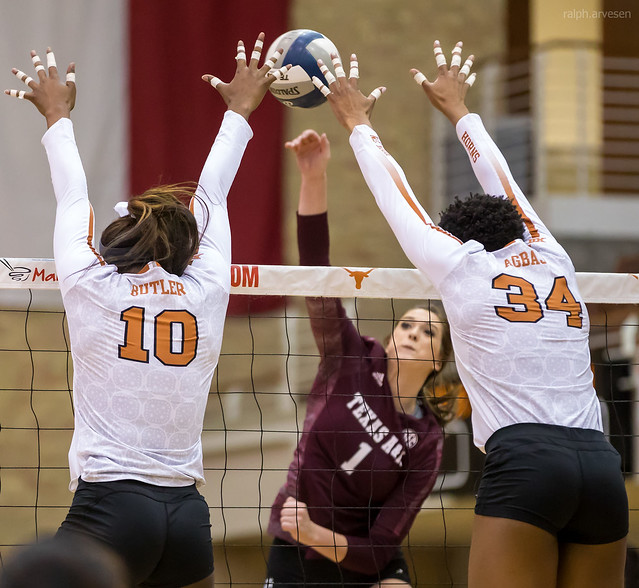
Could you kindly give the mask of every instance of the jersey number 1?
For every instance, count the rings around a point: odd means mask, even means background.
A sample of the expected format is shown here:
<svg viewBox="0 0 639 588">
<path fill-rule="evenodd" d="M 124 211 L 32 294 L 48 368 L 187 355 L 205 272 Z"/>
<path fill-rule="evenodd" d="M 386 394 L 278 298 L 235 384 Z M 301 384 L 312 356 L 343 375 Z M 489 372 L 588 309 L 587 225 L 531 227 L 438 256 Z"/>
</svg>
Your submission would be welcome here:
<svg viewBox="0 0 639 588">
<path fill-rule="evenodd" d="M 196 318 L 186 310 L 163 310 L 154 319 L 154 356 L 165 365 L 172 366 L 187 366 L 197 355 L 198 332 Z M 118 356 L 123 359 L 145 363 L 149 362 L 149 350 L 144 347 L 144 319 L 145 311 L 143 307 L 132 306 L 121 313 L 120 320 L 125 322 L 124 344 L 118 346 Z"/>
<path fill-rule="evenodd" d="M 348 475 L 352 475 L 355 469 L 372 450 L 372 446 L 365 442 L 361 442 L 359 445 L 359 448 L 353 456 L 346 461 L 343 462 L 340 466 Z"/>
</svg>

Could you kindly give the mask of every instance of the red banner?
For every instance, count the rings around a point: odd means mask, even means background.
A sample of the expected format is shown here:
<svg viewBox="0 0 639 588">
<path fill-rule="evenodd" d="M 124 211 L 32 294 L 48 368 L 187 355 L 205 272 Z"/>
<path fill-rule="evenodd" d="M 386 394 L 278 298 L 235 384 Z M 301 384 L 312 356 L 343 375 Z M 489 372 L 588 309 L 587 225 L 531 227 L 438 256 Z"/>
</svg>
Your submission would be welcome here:
<svg viewBox="0 0 639 588">
<path fill-rule="evenodd" d="M 201 74 L 210 73 L 228 82 L 233 78 L 237 40 L 244 40 L 249 55 L 259 31 L 266 34 L 265 47 L 288 28 L 288 0 L 276 2 L 225 2 L 210 0 L 190 0 L 182 2 L 163 0 L 131 0 L 129 6 L 130 193 L 137 195 L 152 185 L 197 180 L 226 108 L 221 97 L 201 80 Z M 233 263 L 282 264 L 282 173 L 284 108 L 269 94 L 249 120 L 254 133 L 229 196 Z M 282 304 L 279 299 L 268 298 L 250 303 L 252 313 L 269 309 Z M 247 297 L 231 296 L 229 314 L 241 314 L 247 311 Z"/>
</svg>

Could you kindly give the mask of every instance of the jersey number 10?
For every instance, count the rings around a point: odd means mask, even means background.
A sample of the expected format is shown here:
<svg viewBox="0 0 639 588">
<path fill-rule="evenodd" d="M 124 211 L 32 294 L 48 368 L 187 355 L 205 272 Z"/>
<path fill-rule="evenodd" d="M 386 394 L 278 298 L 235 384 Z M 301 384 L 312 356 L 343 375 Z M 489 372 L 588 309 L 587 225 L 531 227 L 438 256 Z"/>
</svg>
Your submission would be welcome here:
<svg viewBox="0 0 639 588">
<path fill-rule="evenodd" d="M 154 317 L 154 331 L 153 352 L 155 357 L 162 363 L 169 366 L 186 366 L 196 357 L 198 340 L 197 320 L 192 314 L 185 310 L 164 310 Z M 144 345 L 144 327 L 145 311 L 143 307 L 132 306 L 121 313 L 120 320 L 125 322 L 124 344 L 118 346 L 118 356 L 123 359 L 144 363 L 149 363 L 149 351 Z"/>
</svg>

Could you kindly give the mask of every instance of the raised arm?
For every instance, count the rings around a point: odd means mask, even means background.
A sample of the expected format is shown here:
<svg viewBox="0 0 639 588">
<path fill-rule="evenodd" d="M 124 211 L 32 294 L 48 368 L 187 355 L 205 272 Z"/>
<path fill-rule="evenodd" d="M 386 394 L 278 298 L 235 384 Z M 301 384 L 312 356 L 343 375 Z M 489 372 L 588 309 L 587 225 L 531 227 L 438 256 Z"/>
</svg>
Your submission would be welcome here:
<svg viewBox="0 0 639 588">
<path fill-rule="evenodd" d="M 314 130 L 308 129 L 284 146 L 295 155 L 301 178 L 297 216 L 299 257 L 301 265 L 318 266 L 329 265 L 329 237 L 327 217 L 327 168 L 330 157 L 330 144 L 325 134 L 320 135 Z M 334 383 L 333 378 L 338 375 L 338 366 L 346 352 L 345 343 L 350 336 L 359 339 L 339 300 L 335 298 L 309 298 L 306 303 L 313 334 L 321 358 L 317 376 L 309 397 L 306 420 L 313 419 L 316 414 L 315 406 L 321 395 L 331 392 Z M 311 521 L 306 504 L 289 496 L 283 506 L 280 516 L 281 527 L 301 543 L 310 546 L 329 559 L 339 562 L 346 556 L 347 542 L 344 536 Z"/>
<path fill-rule="evenodd" d="M 230 286 L 231 238 L 227 207 L 227 196 L 240 165 L 246 147 L 253 134 L 248 122 L 250 115 L 260 104 L 270 85 L 287 67 L 274 71 L 273 64 L 279 52 L 259 66 L 264 40 L 264 33 L 259 34 L 249 60 L 242 40 L 238 42 L 235 74 L 231 82 L 225 83 L 212 74 L 203 74 L 202 79 L 216 89 L 228 107 L 219 132 L 208 156 L 198 182 L 197 197 L 193 199 L 191 206 L 201 231 L 199 254 L 191 265 L 193 269 L 213 272 L 216 280 L 229 290 Z"/>
<path fill-rule="evenodd" d="M 60 280 L 60 286 L 63 294 L 68 290 L 80 270 L 101 259 L 94 249 L 94 222 L 93 211 L 88 199 L 86 178 L 76 144 L 70 114 L 75 104 L 76 91 L 75 78 L 75 63 L 68 66 L 65 81 L 60 80 L 53 50 L 47 48 L 46 68 L 35 51 L 31 51 L 31 59 L 36 71 L 36 80 L 14 67 L 11 72 L 27 85 L 30 91 L 5 90 L 5 94 L 32 102 L 45 119 L 48 129 L 42 139 L 49 161 L 53 186 L 57 203 L 54 236 L 54 254 L 56 262 L 56 271 Z"/>
<path fill-rule="evenodd" d="M 329 266 L 329 234 L 327 214 L 327 177 L 326 172 L 330 156 L 330 144 L 325 134 L 319 135 L 316 131 L 308 129 L 284 146 L 296 156 L 296 163 L 301 175 L 297 220 L 298 232 L 298 247 L 301 265 L 316 266 Z M 321 358 L 320 375 L 332 373 L 344 356 L 356 352 L 351 346 L 361 347 L 361 338 L 346 315 L 340 300 L 336 298 L 312 298 L 308 297 L 306 303 L 312 330 Z"/>
<path fill-rule="evenodd" d="M 347 79 L 342 68 L 336 68 L 337 77 L 327 76 L 329 87 L 325 87 L 318 79 L 313 80 L 325 95 L 338 121 L 351 133 L 350 142 L 364 177 L 377 203 L 407 256 L 415 266 L 424 271 L 435 284 L 448 272 L 451 265 L 451 257 L 459 254 L 460 241 L 436 226 L 416 198 L 400 166 L 384 148 L 379 137 L 372 127 L 370 120 L 372 108 L 382 92 L 382 87 L 375 89 L 367 98 L 359 91 L 357 76 L 352 73 L 358 70 L 357 57 L 352 55 L 350 67 L 350 75 Z"/>
<path fill-rule="evenodd" d="M 432 105 L 446 116 L 455 127 L 458 138 L 467 153 L 474 172 L 485 193 L 492 196 L 509 198 L 518 208 L 524 220 L 527 230 L 526 239 L 543 237 L 552 239 L 550 233 L 536 213 L 515 181 L 504 157 L 485 129 L 479 116 L 468 112 L 465 102 L 465 96 L 475 80 L 475 73 L 469 73 L 475 58 L 471 54 L 461 66 L 462 42 L 458 42 L 453 50 L 451 62 L 449 67 L 438 40 L 434 41 L 434 54 L 438 69 L 436 78 L 432 83 L 418 69 L 410 69 L 415 81 L 421 86 Z"/>
</svg>

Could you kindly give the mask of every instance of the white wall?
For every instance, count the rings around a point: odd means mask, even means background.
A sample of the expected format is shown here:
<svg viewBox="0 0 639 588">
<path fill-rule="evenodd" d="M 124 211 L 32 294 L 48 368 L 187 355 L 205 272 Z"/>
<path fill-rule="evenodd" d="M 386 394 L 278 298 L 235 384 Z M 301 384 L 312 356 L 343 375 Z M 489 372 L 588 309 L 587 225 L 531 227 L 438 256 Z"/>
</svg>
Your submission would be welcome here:
<svg viewBox="0 0 639 588">
<path fill-rule="evenodd" d="M 76 61 L 78 92 L 76 106 L 72 114 L 77 140 L 89 183 L 89 194 L 95 210 L 97 235 L 115 216 L 111 206 L 128 195 L 126 97 L 128 72 L 126 18 L 127 0 L 0 0 L 0 89 L 25 89 L 25 85 L 11 74 L 11 68 L 15 67 L 33 76 L 34 70 L 28 52 L 34 48 L 44 60 L 47 45 L 52 47 L 60 70 L 64 73 L 69 62 Z M 52 241 L 55 206 L 46 156 L 40 140 L 46 128 L 44 119 L 31 103 L 0 95 L 0 200 L 2 207 L 0 218 L 0 257 L 52 257 Z"/>
</svg>

